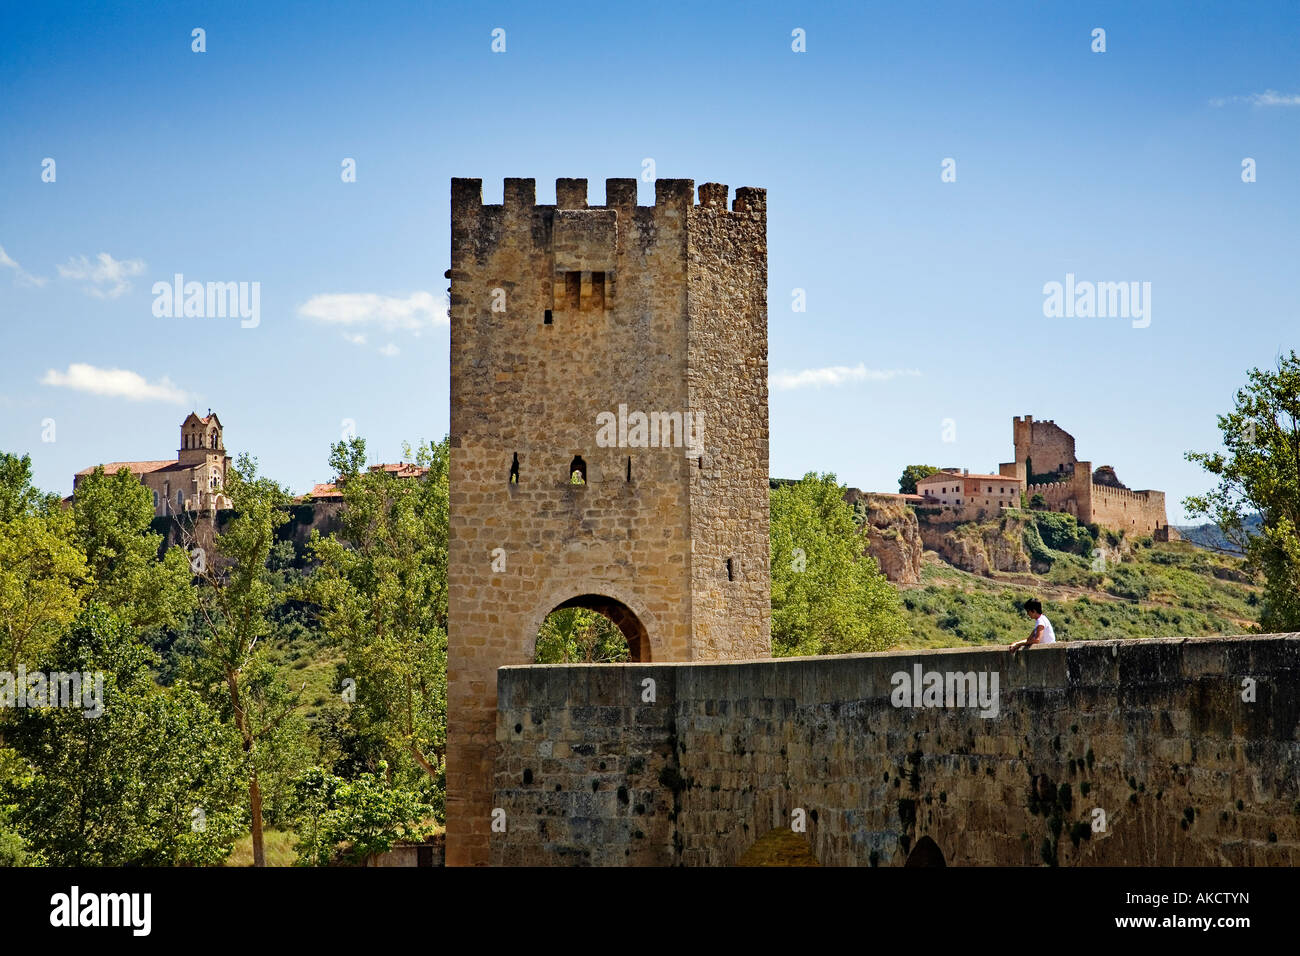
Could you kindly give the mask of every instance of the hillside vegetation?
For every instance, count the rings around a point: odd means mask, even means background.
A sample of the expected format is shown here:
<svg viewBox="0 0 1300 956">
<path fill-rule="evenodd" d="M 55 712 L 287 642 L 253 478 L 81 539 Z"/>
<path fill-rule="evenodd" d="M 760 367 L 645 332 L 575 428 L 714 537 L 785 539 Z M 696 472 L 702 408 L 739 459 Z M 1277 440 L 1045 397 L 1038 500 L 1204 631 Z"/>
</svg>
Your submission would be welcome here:
<svg viewBox="0 0 1300 956">
<path fill-rule="evenodd" d="M 1054 513 L 1036 513 L 1024 529 L 1022 543 L 1031 560 L 1032 572 L 978 575 L 963 571 L 927 551 L 919 584 L 900 589 L 910 628 L 899 649 L 1010 643 L 1027 635 L 1028 623 L 1020 605 L 1031 596 L 1039 597 L 1060 641 L 1247 633 L 1255 627 L 1261 590 L 1236 557 L 1211 553 L 1186 542 L 1159 543 L 1145 537 L 1132 542 L 1104 530 L 1080 526 L 1071 516 Z M 991 533 L 999 522 L 989 522 Z"/>
</svg>

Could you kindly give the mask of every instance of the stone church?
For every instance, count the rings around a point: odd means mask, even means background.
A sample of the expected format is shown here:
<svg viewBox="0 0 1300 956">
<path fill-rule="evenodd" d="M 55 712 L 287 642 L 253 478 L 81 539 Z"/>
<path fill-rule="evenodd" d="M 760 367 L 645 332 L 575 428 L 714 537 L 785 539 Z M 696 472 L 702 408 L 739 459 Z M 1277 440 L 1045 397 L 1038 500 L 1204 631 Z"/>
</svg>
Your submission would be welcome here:
<svg viewBox="0 0 1300 956">
<path fill-rule="evenodd" d="M 217 415 L 210 410 L 203 418 L 192 411 L 181 424 L 180 446 L 175 459 L 107 462 L 102 465 L 107 474 L 114 474 L 125 468 L 152 491 L 155 514 L 159 516 L 227 508 L 231 507 L 231 500 L 223 491 L 232 460 L 224 448 L 222 426 Z M 80 470 L 74 477 L 74 499 L 77 485 L 99 465 Z"/>
</svg>

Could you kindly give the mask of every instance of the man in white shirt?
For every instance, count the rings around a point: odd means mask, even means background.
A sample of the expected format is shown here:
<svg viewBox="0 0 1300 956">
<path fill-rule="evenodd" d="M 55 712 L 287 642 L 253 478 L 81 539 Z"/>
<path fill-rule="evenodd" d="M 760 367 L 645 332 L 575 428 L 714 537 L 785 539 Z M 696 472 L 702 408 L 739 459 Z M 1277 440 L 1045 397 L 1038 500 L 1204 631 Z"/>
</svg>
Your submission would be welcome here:
<svg viewBox="0 0 1300 956">
<path fill-rule="evenodd" d="M 1034 630 L 1028 639 L 1015 642 L 1009 647 L 1013 654 L 1025 647 L 1036 646 L 1055 643 L 1054 629 L 1050 621 L 1042 612 L 1042 605 L 1038 599 L 1029 599 L 1023 606 L 1027 615 L 1034 620 Z"/>
</svg>

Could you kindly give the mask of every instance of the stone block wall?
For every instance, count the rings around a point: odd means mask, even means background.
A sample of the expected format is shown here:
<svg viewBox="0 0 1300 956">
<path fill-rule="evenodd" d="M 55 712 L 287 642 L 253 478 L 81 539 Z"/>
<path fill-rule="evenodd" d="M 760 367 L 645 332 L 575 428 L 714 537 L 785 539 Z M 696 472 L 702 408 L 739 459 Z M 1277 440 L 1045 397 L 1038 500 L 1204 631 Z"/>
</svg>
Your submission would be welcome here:
<svg viewBox="0 0 1300 956">
<path fill-rule="evenodd" d="M 771 831 L 798 832 L 822 865 L 901 865 L 913 854 L 940 854 L 949 865 L 1297 865 L 1300 861 L 1300 634 L 1059 644 L 1013 657 L 997 648 L 721 663 L 509 667 L 499 671 L 494 801 L 504 813 L 505 832 L 491 835 L 491 859 L 498 865 L 731 865 Z M 894 706 L 898 675 L 951 675 L 998 675 L 997 714 L 964 706 Z"/>
<path fill-rule="evenodd" d="M 1159 529 L 1167 527 L 1167 521 L 1164 492 L 1147 490 L 1136 491 L 1093 484 L 1091 488 L 1091 521 L 1115 530 L 1122 530 L 1134 536 L 1153 534 Z"/>
</svg>

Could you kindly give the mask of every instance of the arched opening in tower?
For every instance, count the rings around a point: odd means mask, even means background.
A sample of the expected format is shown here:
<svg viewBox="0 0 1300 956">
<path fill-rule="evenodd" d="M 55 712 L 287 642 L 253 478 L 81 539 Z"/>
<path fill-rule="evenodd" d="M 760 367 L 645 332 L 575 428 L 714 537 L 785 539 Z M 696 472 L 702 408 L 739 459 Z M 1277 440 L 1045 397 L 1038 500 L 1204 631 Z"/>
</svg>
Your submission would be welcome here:
<svg viewBox="0 0 1300 956">
<path fill-rule="evenodd" d="M 946 867 L 946 862 L 942 852 L 936 842 L 930 836 L 926 835 L 919 839 L 909 855 L 904 865 L 906 867 Z"/>
<path fill-rule="evenodd" d="M 600 594 L 585 594 L 571 598 L 555 607 L 544 620 L 537 636 L 534 658 L 535 663 L 609 663 L 650 661 L 648 634 L 645 627 L 635 613 L 621 602 Z"/>
</svg>

